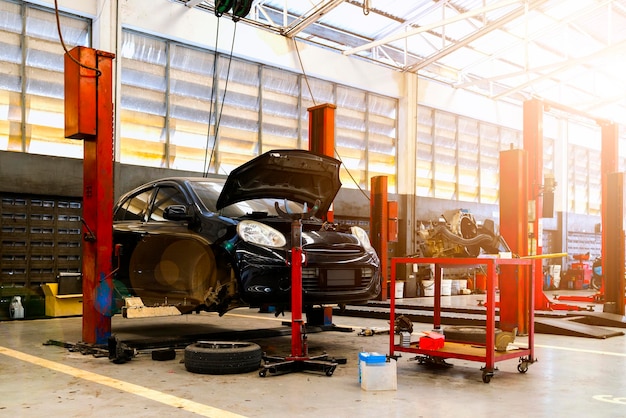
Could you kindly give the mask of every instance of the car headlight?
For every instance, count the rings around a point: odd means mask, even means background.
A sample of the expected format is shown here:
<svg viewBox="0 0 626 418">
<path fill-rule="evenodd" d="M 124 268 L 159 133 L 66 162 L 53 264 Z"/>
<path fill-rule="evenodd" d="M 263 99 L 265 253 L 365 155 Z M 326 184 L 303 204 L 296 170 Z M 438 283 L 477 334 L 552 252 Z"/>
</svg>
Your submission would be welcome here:
<svg viewBox="0 0 626 418">
<path fill-rule="evenodd" d="M 243 220 L 237 226 L 237 231 L 240 237 L 246 242 L 262 246 L 277 248 L 286 246 L 286 240 L 283 234 L 271 227 L 259 222 L 247 220 Z"/>
<path fill-rule="evenodd" d="M 361 228 L 356 226 L 352 226 L 350 229 L 352 234 L 355 235 L 361 244 L 366 250 L 370 250 L 373 248 L 371 245 L 368 235 L 365 230 Z"/>
</svg>

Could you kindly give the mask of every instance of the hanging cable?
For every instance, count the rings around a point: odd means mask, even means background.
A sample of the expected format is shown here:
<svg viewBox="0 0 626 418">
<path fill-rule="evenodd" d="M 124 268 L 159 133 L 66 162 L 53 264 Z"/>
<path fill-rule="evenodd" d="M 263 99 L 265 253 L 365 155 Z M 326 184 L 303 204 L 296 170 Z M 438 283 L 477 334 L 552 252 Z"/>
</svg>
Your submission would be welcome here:
<svg viewBox="0 0 626 418">
<path fill-rule="evenodd" d="M 298 47 L 295 37 L 293 39 L 295 47 L 303 75 L 312 100 L 314 105 L 317 106 L 312 90 L 310 86 L 306 72 L 303 65 Z M 348 169 L 341 159 L 341 158 L 335 146 L 334 150 L 335 154 L 354 183 L 367 199 L 369 200 L 370 198 L 363 190 Z"/>
<path fill-rule="evenodd" d="M 206 140 L 205 155 L 203 169 L 204 167 L 203 177 L 208 177 L 208 174 L 211 160 L 212 160 L 213 150 L 215 146 L 216 137 L 214 134 L 214 140 L 213 147 L 211 151 L 211 159 L 208 161 L 208 153 L 211 135 L 211 126 L 213 110 L 213 104 L 214 96 L 216 89 L 218 77 L 217 76 L 217 66 L 218 56 L 217 52 L 219 35 L 219 27 L 220 21 L 219 16 L 217 20 L 216 31 L 216 37 L 214 51 L 213 74 L 213 79 L 211 88 L 210 103 L 208 119 L 207 137 Z"/>
<path fill-rule="evenodd" d="M 304 78 L 312 100 L 315 107 L 317 105 L 312 91 L 308 80 L 308 77 L 304 68 L 303 64 L 295 37 L 292 38 L 294 43 L 300 65 L 303 75 Z"/>
<path fill-rule="evenodd" d="M 367 200 L 371 200 L 370 197 L 361 187 L 351 173 L 347 168 L 345 164 L 342 160 L 336 148 L 337 147 L 334 147 L 334 151 L 337 156 L 337 158 L 342 164 L 345 170 L 356 186 L 359 190 L 365 197 Z"/>
<path fill-rule="evenodd" d="M 219 114 L 216 121 L 215 136 L 214 145 L 212 149 L 211 156 L 208 162 L 212 161 L 214 151 L 219 131 L 221 120 L 225 99 L 226 94 L 228 89 L 229 77 L 233 55 L 235 39 L 236 37 L 237 23 L 235 20 L 233 35 L 229 57 L 227 71 L 226 76 L 226 80 L 222 97 Z"/>
<path fill-rule="evenodd" d="M 76 58 L 72 56 L 66 46 L 63 38 L 62 33 L 60 22 L 59 10 L 58 5 L 58 0 L 55 0 L 54 3 L 55 9 L 55 13 L 57 29 L 60 41 L 61 44 L 65 52 L 70 58 L 72 61 L 81 67 L 94 71 L 96 73 L 96 77 L 99 77 L 102 73 L 100 70 L 94 67 L 88 66 L 79 62 Z"/>
<path fill-rule="evenodd" d="M 217 143 L 222 114 L 225 101 L 225 97 L 228 89 L 229 78 L 233 55 L 237 28 L 237 22 L 249 12 L 252 5 L 251 0 L 221 0 L 216 3 L 215 14 L 218 19 L 216 38 L 215 55 L 213 74 L 214 75 L 210 101 L 209 124 L 205 151 L 204 172 L 204 177 L 208 177 L 208 173 Z M 217 52 L 219 29 L 219 21 L 222 15 L 233 7 L 233 17 L 234 27 L 231 46 L 228 60 L 228 64 L 224 89 L 219 112 L 217 112 L 217 105 L 216 103 L 216 118 L 213 146 L 209 157 L 208 152 L 210 138 L 211 118 L 214 92 L 216 92 L 219 79 L 217 72 L 217 61 L 218 57 Z"/>
</svg>

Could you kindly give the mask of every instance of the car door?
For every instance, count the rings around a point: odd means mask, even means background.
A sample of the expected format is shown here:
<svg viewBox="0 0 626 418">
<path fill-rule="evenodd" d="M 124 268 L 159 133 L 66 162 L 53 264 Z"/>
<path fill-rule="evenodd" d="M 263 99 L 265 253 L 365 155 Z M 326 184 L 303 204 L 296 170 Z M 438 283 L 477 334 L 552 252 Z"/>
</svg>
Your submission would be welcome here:
<svg viewBox="0 0 626 418">
<path fill-rule="evenodd" d="M 192 229 L 194 221 L 166 219 L 165 212 L 168 207 L 184 207 L 193 219 L 194 207 L 180 186 L 174 183 L 160 185 L 155 189 L 146 214 L 146 221 L 135 231 L 140 233 L 141 239 L 137 241 L 129 261 L 129 277 L 132 288 L 141 296 L 145 304 L 163 304 L 186 305 L 203 303 L 207 285 L 215 273 L 213 254 L 206 240 Z"/>
<path fill-rule="evenodd" d="M 138 191 L 127 197 L 119 203 L 114 213 L 113 224 L 114 241 L 115 245 L 121 245 L 119 260 L 119 268 L 116 274 L 117 279 L 130 289 L 130 259 L 137 245 L 143 238 L 150 205 L 156 188 L 153 186 L 149 186 Z"/>
</svg>

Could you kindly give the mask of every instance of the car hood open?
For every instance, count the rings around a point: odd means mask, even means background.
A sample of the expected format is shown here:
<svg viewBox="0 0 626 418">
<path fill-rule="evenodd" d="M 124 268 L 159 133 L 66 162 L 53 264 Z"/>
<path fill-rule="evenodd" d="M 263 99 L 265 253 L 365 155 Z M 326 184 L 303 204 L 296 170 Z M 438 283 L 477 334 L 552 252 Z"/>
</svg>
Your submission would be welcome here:
<svg viewBox="0 0 626 418">
<path fill-rule="evenodd" d="M 286 199 L 301 203 L 307 203 L 311 209 L 316 201 L 320 200 L 318 215 L 326 214 L 341 185 L 339 177 L 340 161 L 330 157 L 304 150 L 292 149 L 290 150 L 275 150 L 269 151 L 238 167 L 232 171 L 228 177 L 216 204 L 218 210 L 235 203 L 247 200 L 263 198 Z"/>
</svg>

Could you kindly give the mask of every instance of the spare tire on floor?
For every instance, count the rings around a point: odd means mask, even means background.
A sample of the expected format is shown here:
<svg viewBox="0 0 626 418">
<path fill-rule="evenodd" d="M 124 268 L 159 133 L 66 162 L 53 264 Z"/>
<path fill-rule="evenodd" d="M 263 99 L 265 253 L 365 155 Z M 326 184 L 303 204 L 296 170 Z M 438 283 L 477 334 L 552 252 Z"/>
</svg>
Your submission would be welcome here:
<svg viewBox="0 0 626 418">
<path fill-rule="evenodd" d="M 466 343 L 475 343 L 486 344 L 486 327 L 482 326 L 446 326 L 443 331 L 446 341 L 450 341 Z M 502 332 L 499 328 L 495 328 L 494 342 L 496 336 Z"/>
<path fill-rule="evenodd" d="M 260 368 L 262 359 L 262 352 L 261 347 L 257 344 L 249 342 L 207 341 L 200 341 L 185 347 L 184 360 L 185 367 L 189 372 L 205 374 L 230 374 L 245 373 L 258 370 Z"/>
</svg>

